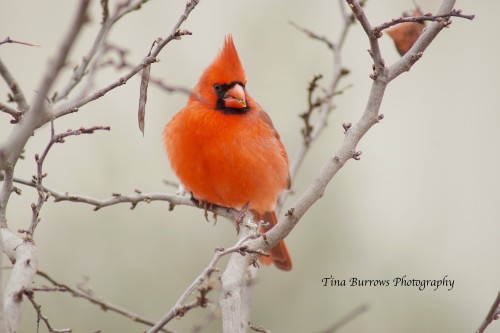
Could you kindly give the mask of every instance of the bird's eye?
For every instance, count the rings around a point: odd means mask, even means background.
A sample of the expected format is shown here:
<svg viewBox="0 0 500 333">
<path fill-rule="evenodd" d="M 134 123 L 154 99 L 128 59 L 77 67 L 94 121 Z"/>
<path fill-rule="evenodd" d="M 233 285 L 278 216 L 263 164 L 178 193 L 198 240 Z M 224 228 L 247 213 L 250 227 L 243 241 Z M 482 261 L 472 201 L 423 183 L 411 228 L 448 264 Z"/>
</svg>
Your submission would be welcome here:
<svg viewBox="0 0 500 333">
<path fill-rule="evenodd" d="M 216 84 L 214 85 L 214 89 L 216 92 L 220 92 L 222 88 L 220 84 Z"/>
</svg>

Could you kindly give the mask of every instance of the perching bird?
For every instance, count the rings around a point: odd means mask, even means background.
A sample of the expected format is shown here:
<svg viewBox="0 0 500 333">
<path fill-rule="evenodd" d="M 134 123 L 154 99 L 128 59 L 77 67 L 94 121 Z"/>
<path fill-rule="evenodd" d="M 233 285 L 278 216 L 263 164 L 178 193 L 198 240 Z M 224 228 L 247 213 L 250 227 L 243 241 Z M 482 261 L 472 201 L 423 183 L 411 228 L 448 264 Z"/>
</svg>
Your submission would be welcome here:
<svg viewBox="0 0 500 333">
<path fill-rule="evenodd" d="M 275 208 L 278 197 L 283 190 L 290 188 L 290 178 L 287 153 L 268 115 L 247 93 L 245 74 L 231 36 L 227 36 L 222 50 L 210 66 L 205 70 L 183 109 L 177 113 L 165 127 L 164 134 L 164 142 L 169 160 L 173 170 L 186 189 L 191 192 L 194 198 L 203 202 L 234 208 L 239 210 L 249 208 L 254 213 L 256 220 L 263 220 L 269 223 L 272 228 L 277 222 Z M 261 262 L 268 265 L 272 262 L 281 270 L 291 270 L 292 264 L 286 245 L 282 241 L 270 250 L 270 258 L 261 257 Z"/>
</svg>

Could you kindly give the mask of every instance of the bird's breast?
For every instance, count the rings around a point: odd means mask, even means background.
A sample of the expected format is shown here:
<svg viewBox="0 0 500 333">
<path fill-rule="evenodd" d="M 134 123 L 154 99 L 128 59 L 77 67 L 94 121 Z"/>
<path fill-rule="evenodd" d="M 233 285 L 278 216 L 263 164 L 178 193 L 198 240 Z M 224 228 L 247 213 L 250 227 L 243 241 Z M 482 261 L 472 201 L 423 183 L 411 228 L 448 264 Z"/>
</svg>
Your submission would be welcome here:
<svg viewBox="0 0 500 333">
<path fill-rule="evenodd" d="M 273 211 L 277 198 L 282 190 L 286 188 L 288 175 L 288 162 L 283 147 L 271 128 L 257 115 L 258 109 L 244 114 L 224 114 L 215 110 L 198 107 L 199 108 L 185 108 L 175 116 L 166 126 L 164 136 L 166 149 L 173 169 L 180 181 L 199 199 L 220 205 L 239 209 L 249 202 L 251 208 L 259 212 Z"/>
</svg>

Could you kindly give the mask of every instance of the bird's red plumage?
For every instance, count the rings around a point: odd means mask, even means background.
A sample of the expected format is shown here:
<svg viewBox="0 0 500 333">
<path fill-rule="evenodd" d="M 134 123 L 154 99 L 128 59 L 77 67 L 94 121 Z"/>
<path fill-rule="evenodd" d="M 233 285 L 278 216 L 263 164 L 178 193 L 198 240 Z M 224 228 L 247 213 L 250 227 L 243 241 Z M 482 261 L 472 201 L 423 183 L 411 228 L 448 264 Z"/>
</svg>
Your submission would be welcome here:
<svg viewBox="0 0 500 333">
<path fill-rule="evenodd" d="M 284 147 L 269 117 L 245 90 L 245 108 L 228 113 L 216 108 L 218 97 L 214 85 L 246 84 L 245 74 L 231 37 L 227 37 L 223 48 L 218 56 L 202 75 L 185 108 L 178 112 L 166 126 L 164 133 L 164 142 L 172 168 L 185 187 L 197 199 L 218 205 L 240 209 L 248 203 L 250 208 L 261 217 L 267 217 L 272 226 L 277 223 L 274 211 L 276 202 L 280 192 L 289 187 L 288 158 Z M 271 258 L 280 269 L 291 270 L 291 261 L 285 245 L 281 243 L 271 250 Z"/>
</svg>

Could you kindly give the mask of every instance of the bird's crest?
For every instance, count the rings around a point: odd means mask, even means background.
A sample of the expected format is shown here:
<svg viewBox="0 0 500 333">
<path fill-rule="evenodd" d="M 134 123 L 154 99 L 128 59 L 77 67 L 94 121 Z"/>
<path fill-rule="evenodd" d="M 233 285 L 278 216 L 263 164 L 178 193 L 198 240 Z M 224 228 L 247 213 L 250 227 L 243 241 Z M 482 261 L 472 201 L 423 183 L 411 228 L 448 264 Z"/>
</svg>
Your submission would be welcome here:
<svg viewBox="0 0 500 333">
<path fill-rule="evenodd" d="M 222 49 L 216 58 L 209 67 L 205 70 L 198 83 L 197 88 L 198 92 L 203 96 L 207 97 L 212 93 L 214 84 L 228 84 L 234 82 L 240 82 L 246 85 L 246 80 L 244 70 L 240 60 L 231 35 L 227 35 Z"/>
</svg>

